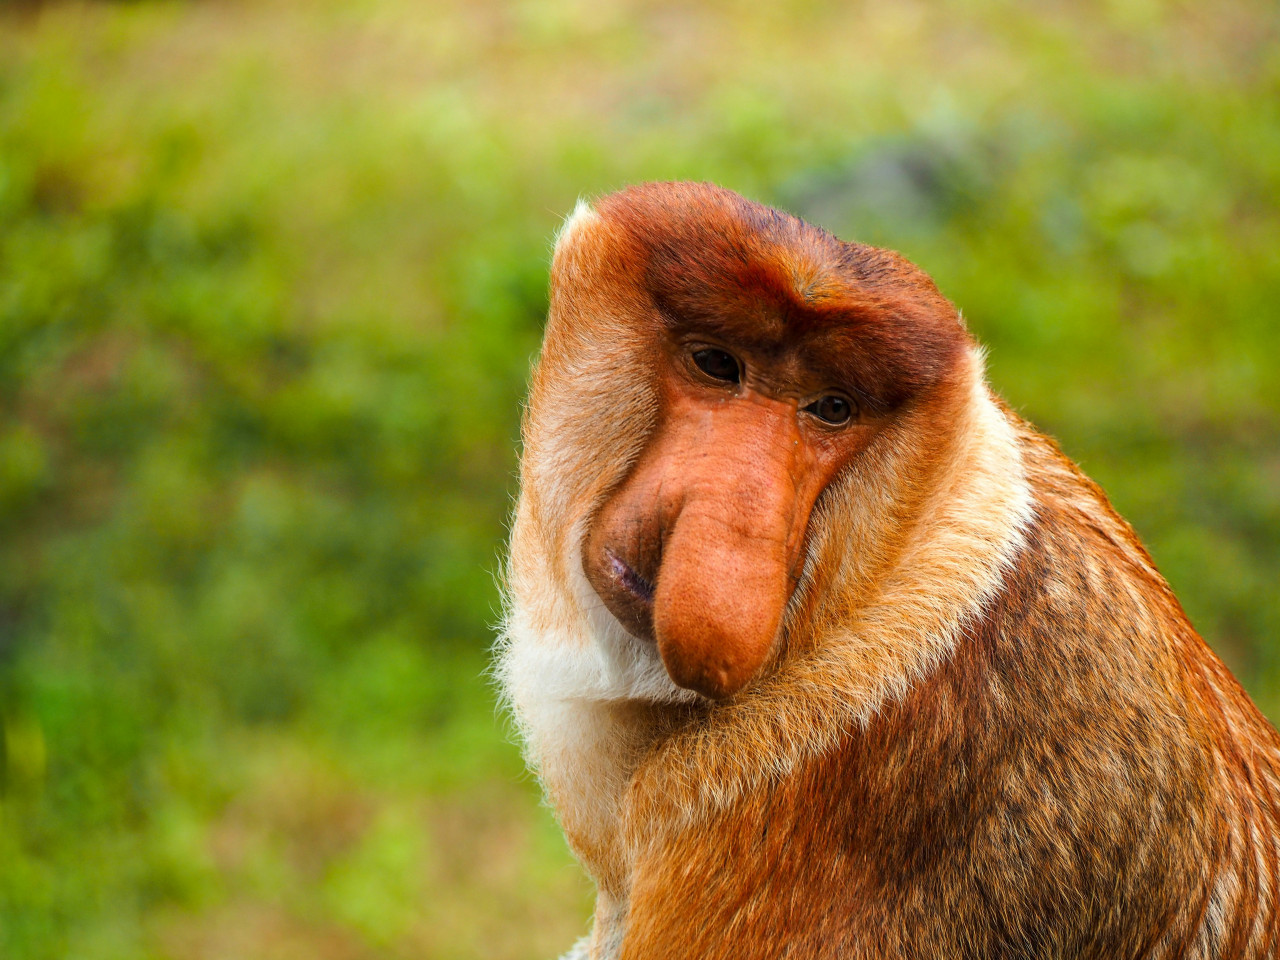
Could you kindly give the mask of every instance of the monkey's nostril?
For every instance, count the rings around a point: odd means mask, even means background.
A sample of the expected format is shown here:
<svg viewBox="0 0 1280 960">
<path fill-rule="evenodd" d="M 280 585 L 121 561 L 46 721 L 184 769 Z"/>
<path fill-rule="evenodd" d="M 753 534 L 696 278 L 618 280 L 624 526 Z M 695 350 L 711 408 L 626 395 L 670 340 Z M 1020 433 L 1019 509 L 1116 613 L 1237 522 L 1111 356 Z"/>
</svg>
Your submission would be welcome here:
<svg viewBox="0 0 1280 960">
<path fill-rule="evenodd" d="M 608 560 L 611 572 L 618 582 L 630 593 L 647 603 L 652 603 L 654 592 L 654 586 L 611 551 L 605 550 L 606 556 Z"/>
</svg>

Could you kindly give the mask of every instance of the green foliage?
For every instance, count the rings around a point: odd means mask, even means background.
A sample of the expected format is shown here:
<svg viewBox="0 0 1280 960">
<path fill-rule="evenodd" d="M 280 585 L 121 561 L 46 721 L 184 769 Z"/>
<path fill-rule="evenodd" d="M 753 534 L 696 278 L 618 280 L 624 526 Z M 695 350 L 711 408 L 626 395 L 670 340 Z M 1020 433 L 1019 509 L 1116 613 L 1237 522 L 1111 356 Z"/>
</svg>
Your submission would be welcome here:
<svg viewBox="0 0 1280 960">
<path fill-rule="evenodd" d="M 543 316 L 549 239 L 574 201 L 638 179 L 708 178 L 809 217 L 842 235 L 899 248 L 930 271 L 989 347 L 992 379 L 1012 404 L 1059 438 L 1136 525 L 1198 625 L 1272 716 L 1280 716 L 1280 240 L 1280 33 L 1273 4 L 1238 0 L 1206 14 L 1191 4 L 802 4 L 748 7 L 559 3 L 418 5 L 396 0 L 208 4 L 149 1 L 0 6 L 0 955 L 11 957 L 554 956 L 585 923 L 585 891 L 503 731 L 482 673 L 498 603 L 494 580 L 514 476 L 519 404 Z"/>
</svg>

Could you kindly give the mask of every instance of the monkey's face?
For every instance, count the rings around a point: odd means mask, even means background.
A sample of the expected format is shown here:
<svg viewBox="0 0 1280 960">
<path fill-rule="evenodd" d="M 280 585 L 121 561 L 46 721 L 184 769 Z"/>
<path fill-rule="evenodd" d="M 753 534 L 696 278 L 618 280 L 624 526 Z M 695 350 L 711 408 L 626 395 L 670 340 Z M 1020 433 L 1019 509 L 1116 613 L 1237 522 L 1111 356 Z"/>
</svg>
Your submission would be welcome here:
<svg viewBox="0 0 1280 960">
<path fill-rule="evenodd" d="M 813 517 L 838 477 L 878 458 L 867 454 L 879 436 L 891 436 L 902 412 L 939 386 L 968 341 L 953 310 L 924 275 L 893 253 L 842 243 L 821 230 L 703 184 L 652 184 L 614 195 L 570 224 L 560 240 L 552 273 L 552 312 L 526 424 L 525 497 L 529 514 L 544 517 L 544 537 L 568 528 L 582 531 L 581 543 L 570 545 L 593 592 L 645 652 L 658 656 L 675 685 L 715 698 L 730 697 L 758 675 L 777 649 L 783 617 L 805 573 Z"/>
<path fill-rule="evenodd" d="M 856 456 L 878 424 L 830 361 L 831 351 L 820 335 L 773 336 L 750 318 L 727 316 L 716 324 L 683 321 L 655 324 L 653 355 L 658 358 L 657 385 L 660 411 L 654 433 L 628 477 L 607 499 L 589 527 L 583 561 L 588 581 L 624 627 L 642 641 L 654 644 L 675 684 L 720 699 L 742 688 L 769 658 L 785 608 L 802 574 L 809 517 L 818 498 L 837 473 Z"/>
</svg>

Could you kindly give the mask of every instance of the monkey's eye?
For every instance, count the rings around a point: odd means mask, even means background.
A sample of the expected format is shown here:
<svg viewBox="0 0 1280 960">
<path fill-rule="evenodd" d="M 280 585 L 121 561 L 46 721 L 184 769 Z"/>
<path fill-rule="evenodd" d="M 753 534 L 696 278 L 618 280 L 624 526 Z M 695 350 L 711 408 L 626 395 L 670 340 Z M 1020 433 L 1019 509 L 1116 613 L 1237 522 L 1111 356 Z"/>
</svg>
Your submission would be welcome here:
<svg viewBox="0 0 1280 960">
<path fill-rule="evenodd" d="M 741 371 L 737 360 L 730 354 L 722 350 L 714 348 L 701 348 L 692 353 L 692 358 L 697 367 L 703 372 L 714 379 L 730 383 L 739 383 L 741 378 Z"/>
<path fill-rule="evenodd" d="M 846 422 L 852 417 L 854 410 L 852 403 L 846 398 L 836 395 L 829 395 L 821 397 L 803 409 L 829 424 L 838 425 Z"/>
</svg>

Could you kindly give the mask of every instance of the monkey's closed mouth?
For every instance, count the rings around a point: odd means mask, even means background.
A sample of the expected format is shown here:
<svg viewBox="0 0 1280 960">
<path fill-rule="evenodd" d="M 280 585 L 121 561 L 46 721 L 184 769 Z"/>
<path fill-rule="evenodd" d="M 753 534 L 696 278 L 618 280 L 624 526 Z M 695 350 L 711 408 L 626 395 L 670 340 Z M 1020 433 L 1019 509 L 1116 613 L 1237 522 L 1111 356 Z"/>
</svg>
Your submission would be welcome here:
<svg viewBox="0 0 1280 960">
<path fill-rule="evenodd" d="M 610 551 L 605 550 L 610 566 L 611 572 L 617 580 L 627 591 L 646 604 L 652 604 L 654 591 L 654 585 L 649 581 L 640 575 L 630 566 Z"/>
</svg>

